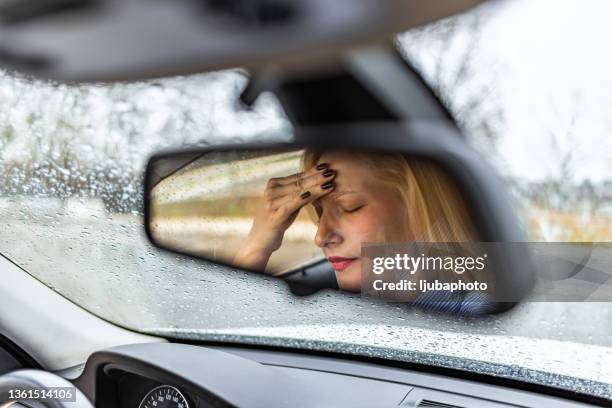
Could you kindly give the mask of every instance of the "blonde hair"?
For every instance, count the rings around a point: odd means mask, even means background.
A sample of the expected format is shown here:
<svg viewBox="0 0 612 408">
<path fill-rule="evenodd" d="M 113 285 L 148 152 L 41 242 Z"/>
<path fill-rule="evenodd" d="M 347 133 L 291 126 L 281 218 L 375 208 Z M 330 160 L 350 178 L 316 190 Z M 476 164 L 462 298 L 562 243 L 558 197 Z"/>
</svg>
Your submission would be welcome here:
<svg viewBox="0 0 612 408">
<path fill-rule="evenodd" d="M 377 174 L 380 181 L 397 190 L 405 205 L 406 212 L 407 229 L 412 235 L 415 242 L 464 242 L 477 241 L 477 235 L 472 218 L 465 202 L 455 183 L 439 166 L 432 162 L 424 159 L 410 157 L 397 153 L 377 153 L 357 152 L 352 154 L 362 155 Z M 316 165 L 325 151 L 306 149 L 302 157 L 302 169 L 307 170 Z M 316 214 L 311 204 L 308 210 L 311 218 L 316 219 Z"/>
</svg>

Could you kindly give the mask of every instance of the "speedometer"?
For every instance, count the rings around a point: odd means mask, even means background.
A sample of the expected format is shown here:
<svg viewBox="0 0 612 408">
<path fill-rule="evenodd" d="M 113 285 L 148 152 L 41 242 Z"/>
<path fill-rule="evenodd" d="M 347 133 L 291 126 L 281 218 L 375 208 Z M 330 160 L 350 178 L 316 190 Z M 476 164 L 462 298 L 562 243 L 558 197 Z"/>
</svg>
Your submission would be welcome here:
<svg viewBox="0 0 612 408">
<path fill-rule="evenodd" d="M 161 385 L 149 391 L 140 403 L 139 408 L 189 408 L 188 402 L 183 395 L 177 388 L 167 385 Z"/>
</svg>

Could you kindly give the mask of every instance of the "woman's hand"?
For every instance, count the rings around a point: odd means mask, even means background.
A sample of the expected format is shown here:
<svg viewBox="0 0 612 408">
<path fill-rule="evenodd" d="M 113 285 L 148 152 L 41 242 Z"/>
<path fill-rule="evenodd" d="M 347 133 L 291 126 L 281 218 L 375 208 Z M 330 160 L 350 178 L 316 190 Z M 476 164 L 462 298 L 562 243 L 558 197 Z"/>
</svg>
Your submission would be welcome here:
<svg viewBox="0 0 612 408">
<path fill-rule="evenodd" d="M 234 259 L 234 264 L 243 268 L 260 271 L 264 271 L 270 257 L 281 245 L 285 232 L 296 218 L 302 207 L 333 191 L 334 186 L 335 171 L 329 168 L 328 164 L 320 164 L 304 172 L 280 178 L 273 178 L 268 181 L 263 197 L 263 204 L 255 217 L 250 231 L 245 242 L 237 253 Z"/>
</svg>

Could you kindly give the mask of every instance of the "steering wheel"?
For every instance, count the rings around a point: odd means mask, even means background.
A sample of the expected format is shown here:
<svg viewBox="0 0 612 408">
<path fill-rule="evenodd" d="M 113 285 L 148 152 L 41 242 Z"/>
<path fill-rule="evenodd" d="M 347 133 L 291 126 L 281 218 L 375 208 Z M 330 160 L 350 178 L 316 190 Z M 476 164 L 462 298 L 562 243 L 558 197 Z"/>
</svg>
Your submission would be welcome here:
<svg viewBox="0 0 612 408">
<path fill-rule="evenodd" d="M 94 408 L 92 404 L 82 392 L 76 388 L 72 383 L 61 377 L 52 373 L 40 370 L 28 369 L 24 369 L 11 372 L 0 376 L 0 408 L 6 401 L 15 401 L 16 403 L 7 406 L 11 408 L 23 407 L 32 408 Z M 62 400 L 37 398 L 39 399 L 15 399 L 21 393 L 28 395 L 28 391 L 35 395 L 35 390 L 40 390 L 59 387 L 64 388 L 70 388 L 72 395 L 71 402 L 66 402 Z"/>
</svg>

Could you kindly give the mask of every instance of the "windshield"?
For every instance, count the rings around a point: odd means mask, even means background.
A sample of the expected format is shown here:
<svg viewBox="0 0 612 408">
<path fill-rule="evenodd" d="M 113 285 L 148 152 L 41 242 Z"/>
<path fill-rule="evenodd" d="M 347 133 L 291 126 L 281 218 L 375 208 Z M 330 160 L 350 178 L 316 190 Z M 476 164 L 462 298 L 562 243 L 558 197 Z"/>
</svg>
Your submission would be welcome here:
<svg viewBox="0 0 612 408">
<path fill-rule="evenodd" d="M 144 83 L 103 86 L 67 86 L 23 79 L 7 73 L 0 74 L 0 216 L 3 221 L 0 252 L 54 290 L 103 318 L 129 328 L 158 335 L 188 339 L 240 342 L 348 353 L 448 367 L 528 381 L 606 397 L 612 396 L 612 373 L 604 363 L 612 358 L 611 303 L 523 303 L 503 315 L 473 318 L 437 314 L 400 305 L 375 302 L 328 289 L 307 297 L 294 297 L 285 284 L 274 279 L 162 252 L 149 244 L 143 232 L 142 186 L 144 167 L 150 154 L 160 149 L 198 143 L 291 140 L 292 129 L 273 95 L 261 95 L 252 111 L 240 110 L 235 102 L 247 79 L 241 71 L 227 71 Z M 398 47 L 446 104 L 472 144 L 506 180 L 532 241 L 612 241 L 612 157 L 611 118 L 612 60 L 605 51 L 612 28 L 604 19 L 610 6 L 602 2 L 571 3 L 520 0 L 494 3 L 463 15 L 397 36 Z"/>
</svg>

